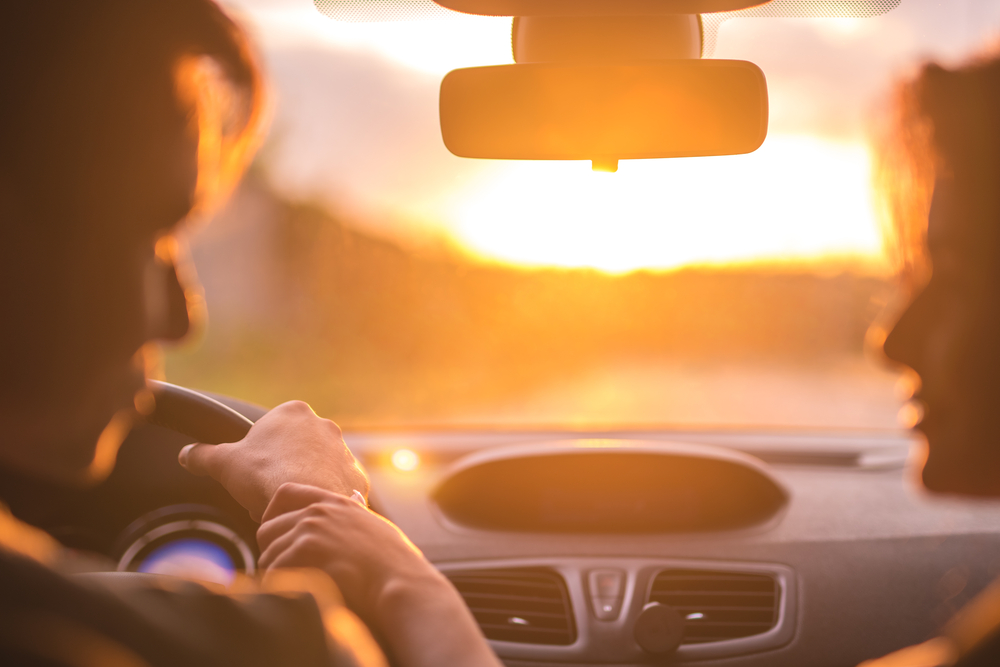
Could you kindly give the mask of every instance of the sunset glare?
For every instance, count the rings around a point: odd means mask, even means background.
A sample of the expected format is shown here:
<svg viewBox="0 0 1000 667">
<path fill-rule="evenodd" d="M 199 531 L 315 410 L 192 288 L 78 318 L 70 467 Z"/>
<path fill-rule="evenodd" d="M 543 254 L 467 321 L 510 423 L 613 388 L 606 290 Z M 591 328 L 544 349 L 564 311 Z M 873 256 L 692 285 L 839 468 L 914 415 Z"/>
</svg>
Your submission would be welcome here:
<svg viewBox="0 0 1000 667">
<path fill-rule="evenodd" d="M 618 173 L 595 173 L 588 162 L 487 161 L 458 158 L 444 150 L 436 121 L 439 78 L 453 68 L 510 63 L 510 18 L 456 17 L 447 20 L 365 24 L 333 21 L 312 10 L 283 12 L 263 0 L 242 0 L 270 25 L 263 39 L 275 53 L 326 54 L 345 74 L 327 87 L 292 89 L 297 70 L 285 66 L 287 113 L 304 108 L 305 100 L 330 111 L 318 129 L 330 138 L 318 141 L 315 121 L 310 139 L 295 140 L 291 124 L 281 124 L 271 177 L 295 198 L 325 201 L 354 221 L 393 238 L 436 237 L 479 261 L 523 267 L 588 267 L 615 274 L 641 269 L 666 270 L 692 265 L 777 264 L 818 267 L 847 264 L 877 273 L 887 268 L 873 201 L 866 120 L 876 95 L 893 81 L 895 65 L 884 58 L 884 39 L 901 40 L 895 31 L 877 31 L 880 21 L 852 19 L 762 21 L 731 21 L 721 30 L 715 57 L 753 60 L 764 68 L 771 97 L 770 135 L 759 151 L 745 156 L 622 161 Z M 775 44 L 796 34 L 804 35 L 799 59 L 823 71 L 831 53 L 866 48 L 878 72 L 859 86 L 857 74 L 839 78 L 802 75 Z M 387 101 L 376 107 L 364 102 L 378 95 Z"/>
<path fill-rule="evenodd" d="M 618 174 L 592 172 L 589 163 L 513 163 L 479 188 L 467 193 L 455 213 L 454 240 L 481 259 L 528 266 L 590 267 L 613 273 L 642 269 L 668 269 L 687 265 L 839 259 L 877 266 L 883 253 L 871 196 L 869 158 L 865 147 L 807 136 L 772 135 L 756 153 L 744 156 L 622 162 Z"/>
</svg>

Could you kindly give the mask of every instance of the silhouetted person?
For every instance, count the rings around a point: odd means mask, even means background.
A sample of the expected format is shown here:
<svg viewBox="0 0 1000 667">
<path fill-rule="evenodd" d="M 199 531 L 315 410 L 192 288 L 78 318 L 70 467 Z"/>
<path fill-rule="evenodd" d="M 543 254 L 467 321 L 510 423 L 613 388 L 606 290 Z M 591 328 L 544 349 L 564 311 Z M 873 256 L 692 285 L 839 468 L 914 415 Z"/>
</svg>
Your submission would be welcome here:
<svg viewBox="0 0 1000 667">
<path fill-rule="evenodd" d="M 914 298 L 887 337 L 883 346 L 888 357 L 912 368 L 921 378 L 916 395 L 925 411 L 918 429 L 926 438 L 926 460 L 922 469 L 923 484 L 931 491 L 977 497 L 1000 497 L 1000 234 L 1000 59 L 979 61 L 952 71 L 933 65 L 925 67 L 916 81 L 903 88 L 898 100 L 899 118 L 886 174 L 901 257 Z M 879 667 L 949 665 L 1000 665 L 1000 583 L 993 584 L 951 620 L 940 638 L 870 663 Z"/>
<path fill-rule="evenodd" d="M 0 27 L 0 339 L 0 467 L 26 477 L 68 484 L 91 484 L 108 475 L 117 449 L 136 416 L 135 396 L 143 391 L 146 344 L 183 337 L 190 327 L 189 302 L 198 294 L 176 233 L 207 210 L 231 188 L 255 148 L 260 130 L 262 83 L 244 35 L 210 0 L 52 0 L 7 3 Z M 0 511 L 0 665 L 380 665 L 384 658 L 363 625 L 318 583 L 308 588 L 318 595 L 286 594 L 291 580 L 276 568 L 316 567 L 335 580 L 347 604 L 382 640 L 399 665 L 499 665 L 459 595 L 396 528 L 348 496 L 367 493 L 368 483 L 333 423 L 317 418 L 304 403 L 287 403 L 269 412 L 239 444 L 184 449 L 181 462 L 194 473 L 214 475 L 262 523 L 260 565 L 279 573 L 262 585 L 273 592 L 228 596 L 196 585 L 132 586 L 114 593 L 87 587 L 58 573 L 62 550 L 51 538 Z"/>
</svg>

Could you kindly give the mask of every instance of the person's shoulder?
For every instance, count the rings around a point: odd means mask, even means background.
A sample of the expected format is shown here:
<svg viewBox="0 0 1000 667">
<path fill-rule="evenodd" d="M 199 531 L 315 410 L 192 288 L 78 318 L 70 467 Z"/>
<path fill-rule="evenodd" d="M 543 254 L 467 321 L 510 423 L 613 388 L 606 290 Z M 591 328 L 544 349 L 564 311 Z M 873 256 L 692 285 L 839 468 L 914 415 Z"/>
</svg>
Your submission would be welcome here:
<svg viewBox="0 0 1000 667">
<path fill-rule="evenodd" d="M 381 666 L 386 662 L 366 626 L 346 608 L 332 580 L 317 570 L 275 572 L 261 583 L 242 576 L 230 588 L 173 577 L 111 572 L 68 575 L 64 570 L 71 564 L 66 551 L 46 533 L 21 522 L 0 506 L 0 664 L 75 663 L 61 658 L 56 649 L 79 650 L 90 645 L 101 654 L 120 657 L 121 665 L 192 665 L 242 664 L 246 666 L 305 665 Z"/>
<path fill-rule="evenodd" d="M 323 619 L 315 600 L 305 592 L 297 594 L 255 593 L 231 594 L 185 579 L 113 573 L 67 576 L 25 555 L 0 547 L 0 664 L 78 664 L 71 656 L 82 651 L 105 657 L 94 664 L 117 664 L 139 667 L 147 665 L 203 665 L 236 664 L 265 667 L 289 664 L 330 666 L 331 654 Z M 334 664 L 365 664 L 343 657 Z"/>
<path fill-rule="evenodd" d="M 0 664 L 21 666 L 79 664 L 78 655 L 91 655 L 102 664 L 118 664 L 129 667 L 143 667 L 150 664 L 137 652 L 88 620 L 115 614 L 115 605 L 111 599 L 81 587 L 27 554 L 0 546 Z"/>
</svg>

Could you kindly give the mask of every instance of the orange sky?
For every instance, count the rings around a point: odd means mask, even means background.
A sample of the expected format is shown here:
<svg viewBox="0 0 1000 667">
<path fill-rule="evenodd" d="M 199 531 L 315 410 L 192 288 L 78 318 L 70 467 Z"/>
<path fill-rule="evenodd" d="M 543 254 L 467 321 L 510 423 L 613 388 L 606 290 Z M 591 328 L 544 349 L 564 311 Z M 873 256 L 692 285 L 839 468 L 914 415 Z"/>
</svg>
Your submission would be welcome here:
<svg viewBox="0 0 1000 667">
<path fill-rule="evenodd" d="M 829 257 L 856 259 L 877 267 L 883 258 L 872 194 L 866 132 L 878 95 L 921 53 L 957 54 L 982 41 L 988 17 L 936 8 L 935 3 L 906 0 L 901 8 L 879 19 L 837 20 L 740 19 L 722 25 L 715 57 L 742 58 L 759 63 L 768 79 L 771 101 L 771 131 L 762 149 L 748 156 L 623 162 L 616 174 L 594 173 L 582 162 L 471 161 L 448 155 L 441 145 L 436 122 L 436 87 L 442 75 L 454 67 L 510 63 L 509 19 L 467 17 L 440 21 L 370 24 L 338 23 L 318 15 L 306 1 L 242 0 L 269 58 L 277 92 L 275 137 L 267 166 L 277 186 L 292 196 L 318 199 L 351 218 L 391 234 L 442 236 L 479 259 L 529 266 L 586 266 L 614 272 L 645 268 L 663 269 L 692 264 L 767 261 L 808 262 Z M 972 0 L 949 4 L 949 9 L 980 6 Z"/>
</svg>

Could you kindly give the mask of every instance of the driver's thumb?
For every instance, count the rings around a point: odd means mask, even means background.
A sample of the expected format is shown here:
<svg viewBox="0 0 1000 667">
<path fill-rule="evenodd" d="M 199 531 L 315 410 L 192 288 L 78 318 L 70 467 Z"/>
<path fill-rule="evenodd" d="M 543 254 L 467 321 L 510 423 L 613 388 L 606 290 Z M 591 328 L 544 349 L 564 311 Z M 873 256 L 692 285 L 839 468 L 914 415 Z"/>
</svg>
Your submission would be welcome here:
<svg viewBox="0 0 1000 667">
<path fill-rule="evenodd" d="M 196 443 L 184 447 L 180 452 L 178 458 L 180 464 L 189 472 L 196 475 L 217 478 L 221 467 L 222 459 L 224 455 L 223 448 L 219 445 L 204 444 Z"/>
</svg>

